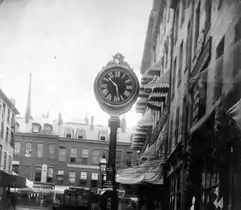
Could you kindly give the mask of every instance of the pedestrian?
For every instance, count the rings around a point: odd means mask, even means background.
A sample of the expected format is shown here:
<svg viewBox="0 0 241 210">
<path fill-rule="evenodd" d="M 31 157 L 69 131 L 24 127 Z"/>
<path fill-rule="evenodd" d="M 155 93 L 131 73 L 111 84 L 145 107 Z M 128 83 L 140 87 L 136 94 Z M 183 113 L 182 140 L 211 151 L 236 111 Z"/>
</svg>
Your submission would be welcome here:
<svg viewBox="0 0 241 210">
<path fill-rule="evenodd" d="M 11 197 L 11 206 L 13 210 L 17 209 L 16 208 L 16 198 L 14 194 L 12 194 Z"/>
</svg>

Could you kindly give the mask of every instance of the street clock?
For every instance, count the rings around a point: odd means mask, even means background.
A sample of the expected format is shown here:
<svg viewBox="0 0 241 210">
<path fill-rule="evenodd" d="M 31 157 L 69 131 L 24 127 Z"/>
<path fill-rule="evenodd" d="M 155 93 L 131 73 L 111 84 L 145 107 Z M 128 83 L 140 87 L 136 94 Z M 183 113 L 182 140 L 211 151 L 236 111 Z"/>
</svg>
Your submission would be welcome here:
<svg viewBox="0 0 241 210">
<path fill-rule="evenodd" d="M 138 79 L 133 70 L 125 60 L 124 62 L 124 56 L 119 53 L 117 53 L 113 58 L 98 74 L 94 82 L 94 90 L 95 96 L 99 104 L 103 111 L 107 112 L 110 116 L 119 116 L 129 111 L 132 107 L 136 100 L 138 96 L 139 90 L 139 84 Z"/>
</svg>

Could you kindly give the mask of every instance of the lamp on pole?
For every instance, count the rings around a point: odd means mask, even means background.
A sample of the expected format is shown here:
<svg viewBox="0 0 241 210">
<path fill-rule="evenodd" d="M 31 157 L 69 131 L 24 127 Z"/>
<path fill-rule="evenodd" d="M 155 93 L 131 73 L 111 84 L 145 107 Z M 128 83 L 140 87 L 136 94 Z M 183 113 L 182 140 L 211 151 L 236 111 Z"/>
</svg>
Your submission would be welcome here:
<svg viewBox="0 0 241 210">
<path fill-rule="evenodd" d="M 105 154 L 103 154 L 101 159 L 99 163 L 100 170 L 101 180 L 101 187 L 103 190 L 103 186 L 104 176 L 106 172 L 107 160 L 106 162 Z"/>
</svg>

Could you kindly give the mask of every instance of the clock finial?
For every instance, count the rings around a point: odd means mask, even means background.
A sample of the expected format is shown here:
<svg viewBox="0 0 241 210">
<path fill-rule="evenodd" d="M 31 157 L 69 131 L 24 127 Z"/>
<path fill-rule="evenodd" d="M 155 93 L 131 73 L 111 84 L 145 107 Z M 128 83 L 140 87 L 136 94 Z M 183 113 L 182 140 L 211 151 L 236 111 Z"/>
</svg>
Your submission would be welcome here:
<svg viewBox="0 0 241 210">
<path fill-rule="evenodd" d="M 106 64 L 107 65 L 103 67 L 103 69 L 108 68 L 112 66 L 117 66 L 115 65 L 122 66 L 125 68 L 129 68 L 127 69 L 133 70 L 130 66 L 125 60 L 125 57 L 120 53 L 116 53 L 113 57 L 113 59 Z"/>
</svg>

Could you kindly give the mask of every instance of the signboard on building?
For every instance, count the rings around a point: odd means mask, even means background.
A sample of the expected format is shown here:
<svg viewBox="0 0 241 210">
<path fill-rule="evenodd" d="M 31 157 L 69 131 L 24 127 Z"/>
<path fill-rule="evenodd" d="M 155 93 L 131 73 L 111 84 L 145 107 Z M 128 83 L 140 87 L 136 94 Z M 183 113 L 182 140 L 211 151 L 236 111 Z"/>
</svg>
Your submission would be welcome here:
<svg viewBox="0 0 241 210">
<path fill-rule="evenodd" d="M 41 181 L 42 183 L 46 183 L 47 179 L 47 165 L 45 164 L 42 165 L 41 176 Z"/>
</svg>

